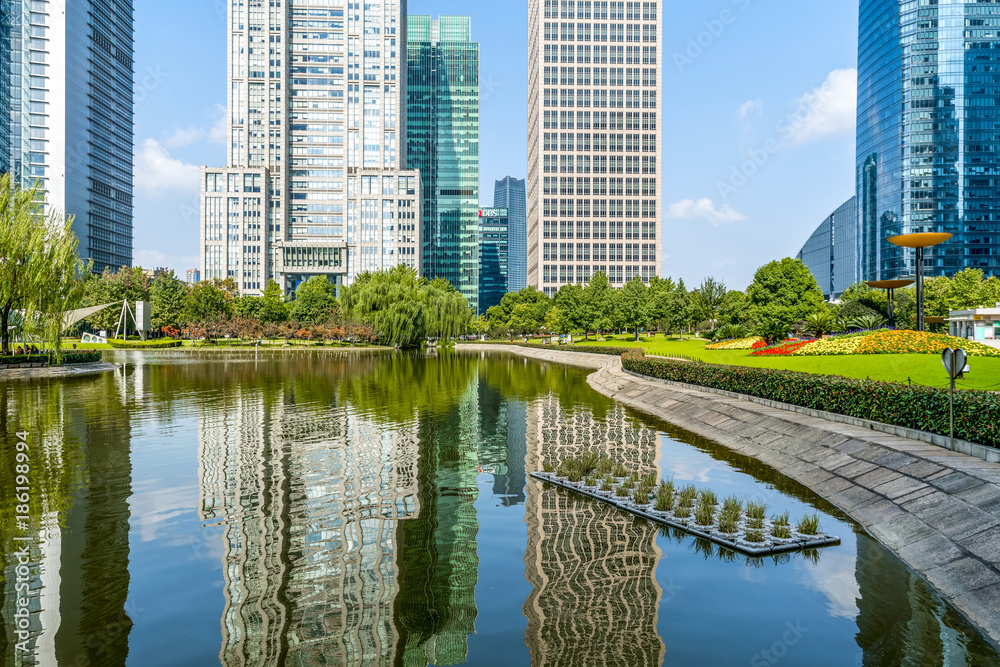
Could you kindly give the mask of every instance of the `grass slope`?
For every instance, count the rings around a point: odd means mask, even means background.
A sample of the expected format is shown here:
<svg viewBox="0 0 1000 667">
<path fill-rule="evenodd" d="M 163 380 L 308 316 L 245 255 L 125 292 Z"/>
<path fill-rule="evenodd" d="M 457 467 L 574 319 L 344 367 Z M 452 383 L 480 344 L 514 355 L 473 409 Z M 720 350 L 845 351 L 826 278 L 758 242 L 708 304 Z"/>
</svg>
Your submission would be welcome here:
<svg viewBox="0 0 1000 667">
<path fill-rule="evenodd" d="M 714 363 L 789 370 L 821 374 L 838 375 L 846 377 L 919 384 L 932 387 L 947 388 L 950 384 L 938 355 L 862 355 L 815 357 L 751 357 L 750 351 L 730 350 L 711 351 L 703 349 L 708 342 L 703 340 L 656 337 L 651 339 L 641 338 L 638 344 L 629 337 L 616 338 L 612 341 L 596 341 L 578 342 L 576 346 L 601 345 L 644 348 L 647 354 L 695 358 Z M 1000 391 L 1000 358 L 973 358 L 969 358 L 970 372 L 965 379 L 956 383 L 957 389 Z"/>
</svg>

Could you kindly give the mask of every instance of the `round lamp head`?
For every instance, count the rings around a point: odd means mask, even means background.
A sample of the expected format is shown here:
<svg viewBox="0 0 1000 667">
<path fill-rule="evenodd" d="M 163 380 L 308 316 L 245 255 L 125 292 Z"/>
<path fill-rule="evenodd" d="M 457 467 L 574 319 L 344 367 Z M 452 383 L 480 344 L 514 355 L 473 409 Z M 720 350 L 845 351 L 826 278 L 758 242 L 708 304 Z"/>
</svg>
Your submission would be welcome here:
<svg viewBox="0 0 1000 667">
<path fill-rule="evenodd" d="M 868 281 L 866 284 L 871 287 L 877 289 L 883 289 L 892 290 L 906 287 L 913 284 L 916 281 L 912 279 L 900 279 L 898 280 Z"/>
<path fill-rule="evenodd" d="M 949 233 L 915 233 L 911 234 L 901 235 L 887 238 L 888 242 L 900 247 L 909 248 L 924 248 L 937 245 L 951 239 L 953 235 Z"/>
</svg>

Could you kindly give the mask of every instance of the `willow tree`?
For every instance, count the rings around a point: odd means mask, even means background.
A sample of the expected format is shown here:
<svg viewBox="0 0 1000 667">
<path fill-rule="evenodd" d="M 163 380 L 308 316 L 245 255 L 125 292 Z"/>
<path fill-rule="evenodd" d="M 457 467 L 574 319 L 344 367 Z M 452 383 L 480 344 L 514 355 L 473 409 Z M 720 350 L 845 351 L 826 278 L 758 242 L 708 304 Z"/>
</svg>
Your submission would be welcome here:
<svg viewBox="0 0 1000 667">
<path fill-rule="evenodd" d="M 43 335 L 54 343 L 56 353 L 60 353 L 60 337 L 64 313 L 78 305 L 82 297 L 82 275 L 85 268 L 77 256 L 78 240 L 71 230 L 72 220 L 59 211 L 46 208 L 43 193 L 37 185 L 27 189 L 16 187 L 9 174 L 0 176 L 0 352 L 10 354 L 10 326 L 14 313 L 21 312 L 20 320 L 25 331 Z"/>
<path fill-rule="evenodd" d="M 466 300 L 448 284 L 440 281 L 427 282 L 419 278 L 414 270 L 403 265 L 385 271 L 366 272 L 359 275 L 352 285 L 341 290 L 341 304 L 346 315 L 374 327 L 379 333 L 383 341 L 399 347 L 416 347 L 426 338 L 451 337 L 465 332 L 471 315 Z"/>
</svg>

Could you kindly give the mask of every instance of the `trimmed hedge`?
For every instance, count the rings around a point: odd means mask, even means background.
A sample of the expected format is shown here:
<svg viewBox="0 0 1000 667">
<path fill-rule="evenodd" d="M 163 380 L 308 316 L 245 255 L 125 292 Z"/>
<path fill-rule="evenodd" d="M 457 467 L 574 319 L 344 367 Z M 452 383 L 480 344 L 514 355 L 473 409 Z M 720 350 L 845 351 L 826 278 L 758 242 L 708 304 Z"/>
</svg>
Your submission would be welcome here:
<svg viewBox="0 0 1000 667">
<path fill-rule="evenodd" d="M 459 344 L 486 344 L 512 346 L 535 349 L 562 351 L 597 354 L 612 356 L 620 356 L 628 351 L 640 349 L 641 348 L 634 348 L 603 346 L 588 346 L 578 347 L 575 345 L 566 345 L 550 344 L 550 345 L 526 343 L 512 343 L 505 341 L 460 341 Z"/>
<path fill-rule="evenodd" d="M 154 349 L 175 348 L 183 346 L 182 341 L 167 340 L 129 341 L 122 341 L 115 339 L 108 339 L 107 342 L 113 349 Z"/>
<path fill-rule="evenodd" d="M 634 373 L 670 381 L 715 388 L 765 399 L 942 435 L 949 436 L 949 391 L 927 387 L 771 369 L 673 361 L 647 358 L 641 350 L 631 350 L 622 356 L 623 368 Z M 981 391 L 961 391 L 955 393 L 955 438 L 994 447 L 1000 447 L 1000 395 Z"/>
<path fill-rule="evenodd" d="M 52 365 L 52 357 L 46 353 L 41 354 L 27 355 L 16 355 L 0 356 L 0 364 L 7 365 L 30 363 L 42 363 L 46 362 Z M 87 351 L 78 353 L 68 352 L 63 354 L 63 365 L 68 365 L 99 362 L 102 358 L 102 353 L 99 351 Z"/>
</svg>

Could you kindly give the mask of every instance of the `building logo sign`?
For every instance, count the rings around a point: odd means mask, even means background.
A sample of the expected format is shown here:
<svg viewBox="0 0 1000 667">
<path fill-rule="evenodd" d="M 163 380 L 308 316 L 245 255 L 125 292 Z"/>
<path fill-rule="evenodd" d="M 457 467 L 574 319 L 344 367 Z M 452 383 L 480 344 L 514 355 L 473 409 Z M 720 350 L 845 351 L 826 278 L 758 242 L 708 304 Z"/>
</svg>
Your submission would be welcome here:
<svg viewBox="0 0 1000 667">
<path fill-rule="evenodd" d="M 508 217 L 508 209 L 504 208 L 481 208 L 479 211 L 479 218 L 503 218 Z"/>
</svg>

